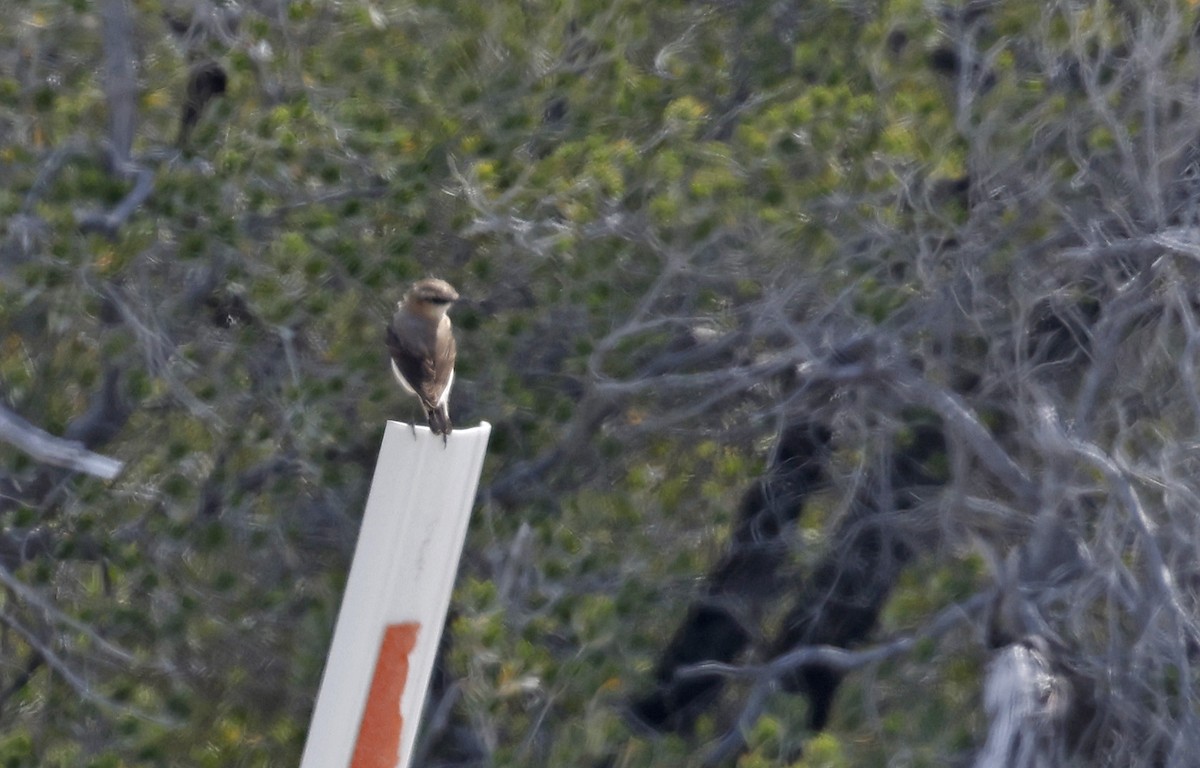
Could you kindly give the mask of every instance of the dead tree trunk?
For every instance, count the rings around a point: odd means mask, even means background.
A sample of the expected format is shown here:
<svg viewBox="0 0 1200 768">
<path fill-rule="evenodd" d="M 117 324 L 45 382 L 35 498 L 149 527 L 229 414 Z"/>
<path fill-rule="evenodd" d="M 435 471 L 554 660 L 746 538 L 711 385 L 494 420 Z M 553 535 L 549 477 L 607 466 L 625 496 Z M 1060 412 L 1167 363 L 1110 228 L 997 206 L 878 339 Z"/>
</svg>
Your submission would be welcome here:
<svg viewBox="0 0 1200 768">
<path fill-rule="evenodd" d="M 1082 738 L 1095 720 L 1095 708 L 1087 681 L 1068 669 L 1063 662 L 1063 650 L 1054 646 L 1040 635 L 1029 635 L 1000 649 L 989 666 L 984 685 L 984 707 L 990 721 L 987 740 L 975 763 L 975 768 L 1056 768 L 1067 764 L 1090 739 Z"/>
</svg>

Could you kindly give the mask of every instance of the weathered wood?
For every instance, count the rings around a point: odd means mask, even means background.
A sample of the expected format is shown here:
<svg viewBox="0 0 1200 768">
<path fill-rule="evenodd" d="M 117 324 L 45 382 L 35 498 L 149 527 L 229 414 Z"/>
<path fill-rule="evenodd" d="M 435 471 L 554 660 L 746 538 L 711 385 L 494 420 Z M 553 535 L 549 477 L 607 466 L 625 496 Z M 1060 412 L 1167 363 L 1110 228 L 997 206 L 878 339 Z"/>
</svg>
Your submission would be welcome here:
<svg viewBox="0 0 1200 768">
<path fill-rule="evenodd" d="M 1030 635 L 1000 649 L 990 663 L 984 686 L 984 707 L 990 720 L 987 740 L 975 763 L 975 768 L 1053 768 L 1067 764 L 1068 759 L 1080 749 L 1080 736 L 1094 716 L 1095 708 L 1082 680 L 1067 669 L 1058 657 L 1062 652 L 1040 635 Z"/>
</svg>

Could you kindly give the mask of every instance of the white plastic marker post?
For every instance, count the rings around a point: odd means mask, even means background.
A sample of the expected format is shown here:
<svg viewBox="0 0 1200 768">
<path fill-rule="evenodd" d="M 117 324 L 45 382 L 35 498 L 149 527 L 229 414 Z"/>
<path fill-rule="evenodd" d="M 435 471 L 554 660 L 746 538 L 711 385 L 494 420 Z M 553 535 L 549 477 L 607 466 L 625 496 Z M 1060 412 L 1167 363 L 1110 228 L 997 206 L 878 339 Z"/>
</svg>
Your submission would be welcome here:
<svg viewBox="0 0 1200 768">
<path fill-rule="evenodd" d="M 446 443 L 423 426 L 413 431 L 408 424 L 388 421 L 331 645 L 300 768 L 404 768 L 408 765 L 463 546 L 491 428 L 486 421 L 475 428 L 453 431 Z"/>
</svg>

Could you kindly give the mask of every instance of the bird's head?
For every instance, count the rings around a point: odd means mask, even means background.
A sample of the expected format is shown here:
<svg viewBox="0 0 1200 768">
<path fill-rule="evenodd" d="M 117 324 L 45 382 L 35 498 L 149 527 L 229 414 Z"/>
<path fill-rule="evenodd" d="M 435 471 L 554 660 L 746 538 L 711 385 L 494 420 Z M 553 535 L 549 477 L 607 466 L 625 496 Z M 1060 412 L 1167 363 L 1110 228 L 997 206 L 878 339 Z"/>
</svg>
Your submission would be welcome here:
<svg viewBox="0 0 1200 768">
<path fill-rule="evenodd" d="M 435 278 L 428 278 L 415 282 L 405 294 L 401 304 L 410 310 L 432 318 L 439 318 L 445 315 L 452 304 L 459 299 L 459 294 L 448 282 Z"/>
</svg>

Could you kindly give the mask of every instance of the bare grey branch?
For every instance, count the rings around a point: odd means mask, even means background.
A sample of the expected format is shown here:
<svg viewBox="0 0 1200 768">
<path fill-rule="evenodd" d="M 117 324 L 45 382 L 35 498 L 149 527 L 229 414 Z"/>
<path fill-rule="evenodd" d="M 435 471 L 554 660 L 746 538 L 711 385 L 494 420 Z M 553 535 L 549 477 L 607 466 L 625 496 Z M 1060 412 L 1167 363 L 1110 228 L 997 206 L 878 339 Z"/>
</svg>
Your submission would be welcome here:
<svg viewBox="0 0 1200 768">
<path fill-rule="evenodd" d="M 115 478 L 122 469 L 123 462 L 88 451 L 81 443 L 56 437 L 33 425 L 0 403 L 0 438 L 21 450 L 40 462 L 96 476 L 108 480 Z"/>
</svg>

